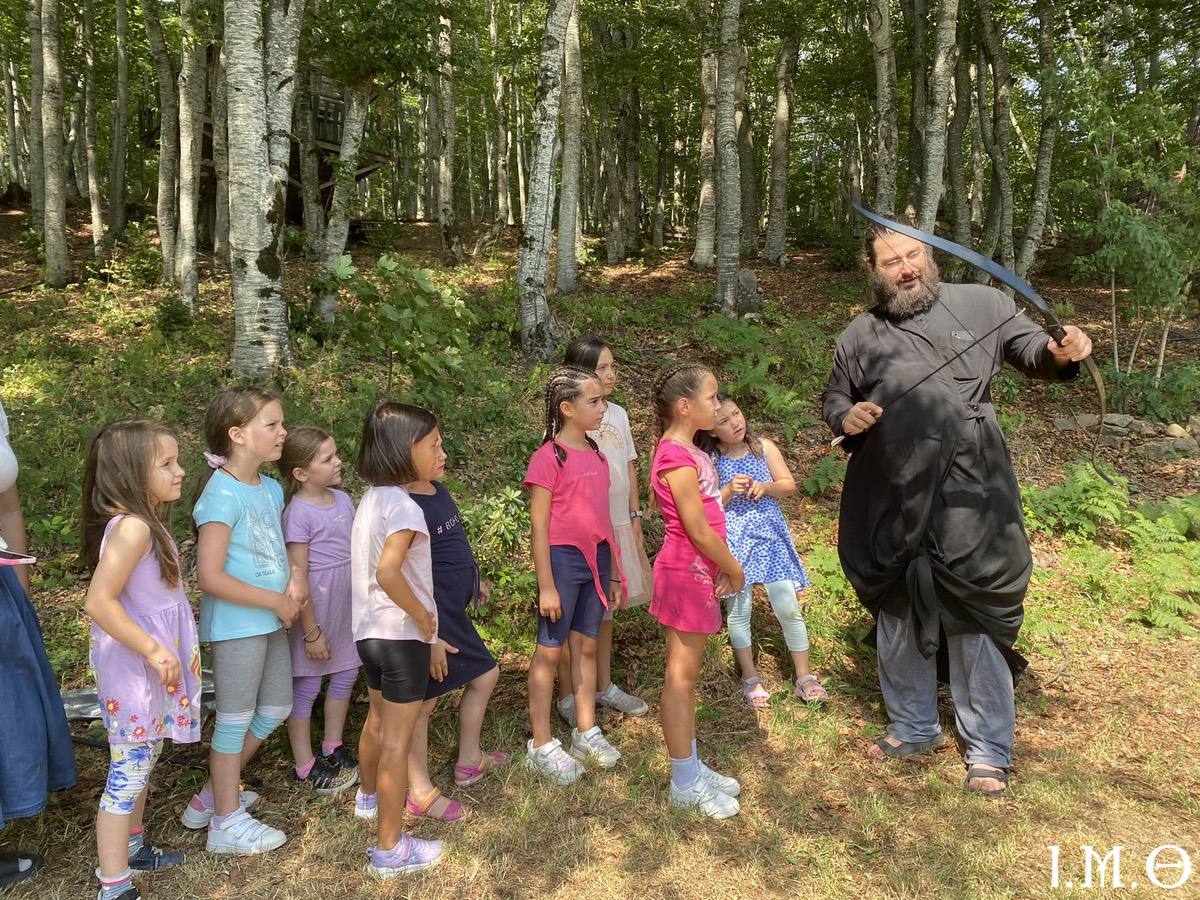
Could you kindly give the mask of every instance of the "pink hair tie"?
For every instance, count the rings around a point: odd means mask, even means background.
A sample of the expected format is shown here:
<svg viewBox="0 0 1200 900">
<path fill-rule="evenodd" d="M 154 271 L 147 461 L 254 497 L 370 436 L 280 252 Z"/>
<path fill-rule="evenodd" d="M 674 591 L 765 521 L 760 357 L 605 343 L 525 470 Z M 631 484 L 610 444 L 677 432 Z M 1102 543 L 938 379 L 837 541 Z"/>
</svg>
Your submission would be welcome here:
<svg viewBox="0 0 1200 900">
<path fill-rule="evenodd" d="M 208 465 L 213 469 L 218 469 L 226 465 L 228 461 L 227 457 L 207 452 L 204 452 L 203 455 Z"/>
</svg>

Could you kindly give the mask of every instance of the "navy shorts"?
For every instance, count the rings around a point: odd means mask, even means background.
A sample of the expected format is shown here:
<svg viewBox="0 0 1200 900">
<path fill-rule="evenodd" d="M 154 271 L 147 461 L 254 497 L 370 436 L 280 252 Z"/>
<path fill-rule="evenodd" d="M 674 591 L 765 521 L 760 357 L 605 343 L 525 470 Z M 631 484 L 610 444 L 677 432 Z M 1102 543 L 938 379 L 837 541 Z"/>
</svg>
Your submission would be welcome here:
<svg viewBox="0 0 1200 900">
<path fill-rule="evenodd" d="M 406 703 L 424 700 L 429 677 L 431 646 L 419 640 L 381 639 L 370 638 L 357 641 L 356 647 L 363 666 L 368 688 L 380 691 L 384 700 L 395 703 Z"/>
<path fill-rule="evenodd" d="M 575 631 L 597 639 L 605 607 L 596 589 L 595 578 L 581 551 L 573 546 L 553 544 L 550 548 L 552 577 L 561 602 L 561 615 L 556 623 L 539 613 L 537 636 L 537 643 L 544 646 L 561 647 L 566 643 L 568 632 Z M 608 583 L 611 572 L 611 549 L 606 541 L 597 547 L 597 567 L 602 585 Z"/>
</svg>

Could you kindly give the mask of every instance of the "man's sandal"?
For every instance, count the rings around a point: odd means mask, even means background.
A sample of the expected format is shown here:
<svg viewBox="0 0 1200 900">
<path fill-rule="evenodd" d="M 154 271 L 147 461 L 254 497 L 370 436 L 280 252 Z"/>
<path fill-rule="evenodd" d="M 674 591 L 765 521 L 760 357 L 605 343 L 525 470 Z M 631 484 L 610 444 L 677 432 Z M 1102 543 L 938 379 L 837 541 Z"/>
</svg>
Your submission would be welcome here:
<svg viewBox="0 0 1200 900">
<path fill-rule="evenodd" d="M 796 698 L 804 702 L 820 702 L 828 699 L 828 694 L 826 690 L 814 675 L 809 674 L 796 679 L 794 694 Z"/>
<path fill-rule="evenodd" d="M 897 745 L 891 744 L 884 735 L 874 740 L 874 744 L 888 757 L 901 758 L 921 754 L 934 750 L 943 744 L 945 740 L 944 734 L 940 734 L 924 742 L 906 742 L 902 741 Z"/>
<path fill-rule="evenodd" d="M 768 709 L 770 695 L 763 686 L 761 677 L 754 676 L 747 679 L 741 679 L 742 691 L 745 702 L 755 709 Z"/>
<path fill-rule="evenodd" d="M 967 767 L 967 772 L 964 784 L 964 791 L 986 797 L 995 798 L 1005 795 L 1009 785 L 1009 770 L 996 767 L 975 764 Z M 970 786 L 973 779 L 986 779 L 998 781 L 1003 785 L 1000 789 L 987 790 L 982 788 L 974 788 Z"/>
<path fill-rule="evenodd" d="M 418 803 L 410 792 L 406 796 L 406 807 L 409 814 L 415 817 L 424 818 L 445 822 L 456 822 L 466 817 L 471 810 L 457 800 L 451 800 L 443 797 L 439 789 L 435 788 L 422 802 Z M 433 808 L 439 799 L 446 801 L 440 812 L 433 812 Z"/>
<path fill-rule="evenodd" d="M 0 853 L 0 887 L 5 887 L 21 882 L 35 874 L 42 866 L 42 859 L 34 853 L 19 852 L 13 853 Z M 28 868 L 21 869 L 21 860 L 28 861 Z"/>
<path fill-rule="evenodd" d="M 504 765 L 509 760 L 509 754 L 498 751 L 488 751 L 483 753 L 482 759 L 477 766 L 471 766 L 455 764 L 454 769 L 454 779 L 457 787 L 466 787 L 472 785 L 479 781 L 485 773 L 494 768 Z"/>
</svg>

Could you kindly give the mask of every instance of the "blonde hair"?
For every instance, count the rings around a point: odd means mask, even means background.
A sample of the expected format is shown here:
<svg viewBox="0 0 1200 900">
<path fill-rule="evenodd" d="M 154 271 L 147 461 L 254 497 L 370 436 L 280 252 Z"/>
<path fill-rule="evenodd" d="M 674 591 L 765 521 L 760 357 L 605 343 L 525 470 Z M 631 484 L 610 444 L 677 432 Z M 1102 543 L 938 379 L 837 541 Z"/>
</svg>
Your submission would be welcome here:
<svg viewBox="0 0 1200 900">
<path fill-rule="evenodd" d="M 172 587 L 180 585 L 181 575 L 178 551 L 170 532 L 170 515 L 172 504 L 156 501 L 151 494 L 150 481 L 159 438 L 175 436 L 171 428 L 163 422 L 147 419 L 132 419 L 106 424 L 95 433 L 89 443 L 82 492 L 82 548 L 84 561 L 89 571 L 94 571 L 99 562 L 100 548 L 107 524 L 115 515 L 128 514 L 145 521 L 151 532 L 151 548 L 158 562 L 161 579 Z"/>
<path fill-rule="evenodd" d="M 277 464 L 280 474 L 286 498 L 290 500 L 300 488 L 300 483 L 295 479 L 294 472 L 296 468 L 305 468 L 313 462 L 321 446 L 326 441 L 333 437 L 323 430 L 314 426 L 300 426 L 289 430 L 285 440 L 281 456 Z"/>
</svg>

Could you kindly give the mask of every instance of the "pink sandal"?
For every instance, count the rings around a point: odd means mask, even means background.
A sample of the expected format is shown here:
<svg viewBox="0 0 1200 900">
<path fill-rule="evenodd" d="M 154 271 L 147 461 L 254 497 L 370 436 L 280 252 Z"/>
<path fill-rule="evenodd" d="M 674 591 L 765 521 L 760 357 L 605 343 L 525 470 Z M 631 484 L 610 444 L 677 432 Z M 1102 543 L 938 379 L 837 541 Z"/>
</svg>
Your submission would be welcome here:
<svg viewBox="0 0 1200 900">
<path fill-rule="evenodd" d="M 456 822 L 466 817 L 471 810 L 457 800 L 447 800 L 446 805 L 440 814 L 434 814 L 430 812 L 433 806 L 442 795 L 439 789 L 435 788 L 422 803 L 418 803 L 410 792 L 406 796 L 406 809 L 410 815 L 445 822 Z"/>
<path fill-rule="evenodd" d="M 509 759 L 509 753 L 497 751 L 488 751 L 483 754 L 480 764 L 476 766 L 471 766 L 458 764 L 454 765 L 454 779 L 457 787 L 466 787 L 474 784 L 480 780 L 486 772 L 493 768 L 504 765 Z"/>
<path fill-rule="evenodd" d="M 754 676 L 747 679 L 741 679 L 743 696 L 746 703 L 755 709 L 768 709 L 770 695 L 763 686 L 761 677 Z"/>
<path fill-rule="evenodd" d="M 828 693 L 815 676 L 810 674 L 797 678 L 795 686 L 795 697 L 805 702 L 820 702 L 828 699 Z"/>
</svg>

